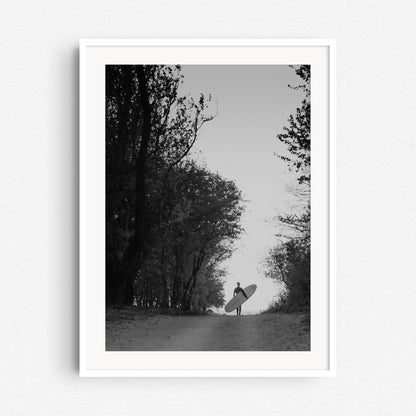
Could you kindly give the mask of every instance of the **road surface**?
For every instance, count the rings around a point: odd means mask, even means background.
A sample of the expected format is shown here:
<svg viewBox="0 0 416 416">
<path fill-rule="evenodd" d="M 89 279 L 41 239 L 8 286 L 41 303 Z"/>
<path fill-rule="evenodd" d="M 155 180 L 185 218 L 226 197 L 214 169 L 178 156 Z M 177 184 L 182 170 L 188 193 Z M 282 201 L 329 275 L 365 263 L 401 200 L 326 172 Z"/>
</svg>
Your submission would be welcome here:
<svg viewBox="0 0 416 416">
<path fill-rule="evenodd" d="M 106 333 L 106 351 L 113 351 L 251 351 L 308 351 L 310 347 L 310 335 L 308 319 L 304 314 L 283 314 L 275 313 L 255 315 L 244 315 L 238 316 L 232 315 L 148 315 L 131 312 L 120 311 L 107 314 Z"/>
</svg>

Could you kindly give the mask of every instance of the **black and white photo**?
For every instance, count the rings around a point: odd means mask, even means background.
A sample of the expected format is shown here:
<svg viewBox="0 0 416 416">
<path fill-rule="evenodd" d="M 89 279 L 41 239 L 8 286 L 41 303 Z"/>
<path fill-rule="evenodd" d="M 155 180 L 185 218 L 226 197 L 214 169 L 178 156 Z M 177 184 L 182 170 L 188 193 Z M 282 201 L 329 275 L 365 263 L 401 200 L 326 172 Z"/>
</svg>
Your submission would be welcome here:
<svg viewBox="0 0 416 416">
<path fill-rule="evenodd" d="M 186 66 L 174 65 L 106 65 L 106 350 L 245 350 L 306 351 L 310 349 L 310 114 L 310 65 L 227 65 Z"/>
</svg>

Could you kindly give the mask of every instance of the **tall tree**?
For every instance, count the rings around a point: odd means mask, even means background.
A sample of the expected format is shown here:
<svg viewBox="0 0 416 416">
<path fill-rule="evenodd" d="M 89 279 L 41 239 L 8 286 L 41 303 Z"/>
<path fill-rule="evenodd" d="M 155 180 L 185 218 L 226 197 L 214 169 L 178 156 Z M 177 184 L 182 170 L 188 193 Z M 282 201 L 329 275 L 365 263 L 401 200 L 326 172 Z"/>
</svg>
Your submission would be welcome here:
<svg viewBox="0 0 416 416">
<path fill-rule="evenodd" d="M 278 156 L 287 163 L 288 167 L 296 176 L 297 184 L 294 189 L 294 194 L 301 204 L 300 208 L 295 212 L 277 217 L 280 230 L 278 237 L 282 239 L 269 251 L 265 263 L 265 275 L 270 278 L 283 284 L 285 288 L 278 302 L 279 309 L 289 311 L 309 308 L 310 302 L 310 190 L 311 177 L 310 168 L 311 163 L 310 106 L 310 89 L 311 67 L 307 64 L 293 67 L 302 82 L 296 86 L 289 86 L 290 88 L 302 90 L 305 96 L 295 114 L 288 117 L 288 125 L 283 128 L 283 133 L 277 135 L 279 141 L 285 145 L 286 153 Z"/>
<path fill-rule="evenodd" d="M 133 76 L 137 77 L 138 87 L 138 99 L 140 103 L 140 110 L 135 110 L 138 114 L 141 109 L 142 117 L 142 125 L 141 138 L 136 159 L 136 177 L 135 186 L 136 204 L 134 222 L 135 225 L 133 234 L 130 238 L 117 271 L 118 276 L 121 276 L 117 294 L 117 303 L 132 304 L 134 295 L 133 288 L 134 275 L 137 271 L 134 262 L 139 262 L 144 250 L 145 226 L 146 184 L 146 165 L 148 154 L 149 145 L 151 138 L 151 126 L 152 106 L 150 102 L 147 80 L 144 67 L 140 65 L 134 67 Z"/>
<path fill-rule="evenodd" d="M 145 218 L 148 195 L 147 191 L 148 183 L 152 178 L 151 171 L 168 167 L 167 172 L 186 157 L 195 142 L 200 128 L 210 118 L 204 116 L 205 99 L 202 95 L 197 103 L 191 97 L 178 97 L 178 87 L 181 81 L 180 67 L 128 65 L 109 65 L 106 69 L 106 226 L 107 239 L 106 248 L 107 303 L 131 304 L 133 300 L 133 283 L 143 257 L 148 250 L 147 233 L 148 225 Z"/>
</svg>

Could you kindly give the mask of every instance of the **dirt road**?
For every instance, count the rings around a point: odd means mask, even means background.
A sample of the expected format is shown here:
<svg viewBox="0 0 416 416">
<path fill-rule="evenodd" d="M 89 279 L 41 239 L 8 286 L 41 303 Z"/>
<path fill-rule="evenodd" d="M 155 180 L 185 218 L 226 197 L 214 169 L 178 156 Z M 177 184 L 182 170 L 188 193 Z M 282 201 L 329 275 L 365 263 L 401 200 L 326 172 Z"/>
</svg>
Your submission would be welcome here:
<svg viewBox="0 0 416 416">
<path fill-rule="evenodd" d="M 136 313 L 113 315 L 109 318 L 107 313 L 106 336 L 106 351 L 113 351 L 217 351 L 221 350 L 236 351 L 308 351 L 310 347 L 310 333 L 307 317 L 302 314 L 270 314 L 239 316 L 213 315 L 191 316 L 145 315 Z"/>
</svg>

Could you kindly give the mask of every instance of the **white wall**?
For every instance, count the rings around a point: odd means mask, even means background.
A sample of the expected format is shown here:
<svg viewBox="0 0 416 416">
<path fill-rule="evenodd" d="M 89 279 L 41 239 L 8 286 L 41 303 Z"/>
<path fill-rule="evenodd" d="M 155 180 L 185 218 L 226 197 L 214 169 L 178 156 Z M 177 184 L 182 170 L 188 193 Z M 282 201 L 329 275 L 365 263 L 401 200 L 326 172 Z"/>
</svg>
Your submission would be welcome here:
<svg viewBox="0 0 416 416">
<path fill-rule="evenodd" d="M 204 1 L 186 0 L 146 1 L 27 1 L 5 0 L 1 4 L 0 23 L 1 60 L 0 73 L 1 132 L 0 275 L 2 279 L 0 298 L 0 414 L 5 415 L 157 415 L 161 414 L 208 415 L 234 413 L 237 406 L 240 415 L 282 414 L 287 415 L 408 415 L 415 412 L 416 334 L 415 304 L 416 270 L 414 255 L 416 244 L 416 204 L 415 29 L 414 20 L 416 9 L 413 1 L 326 1 L 320 0 Z M 208 37 L 252 38 L 337 38 L 338 45 L 338 376 L 334 379 L 148 379 L 79 379 L 77 372 L 78 313 L 77 252 L 78 108 L 77 39 L 89 37 L 148 38 Z"/>
</svg>

